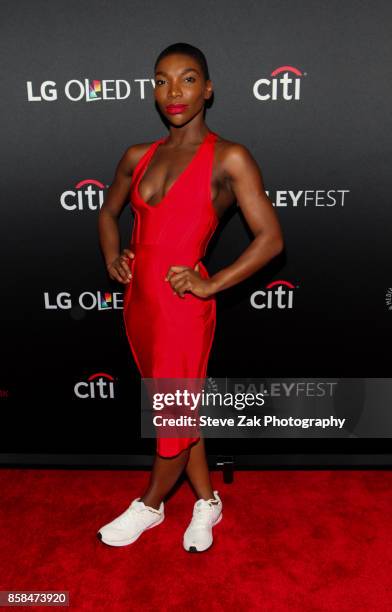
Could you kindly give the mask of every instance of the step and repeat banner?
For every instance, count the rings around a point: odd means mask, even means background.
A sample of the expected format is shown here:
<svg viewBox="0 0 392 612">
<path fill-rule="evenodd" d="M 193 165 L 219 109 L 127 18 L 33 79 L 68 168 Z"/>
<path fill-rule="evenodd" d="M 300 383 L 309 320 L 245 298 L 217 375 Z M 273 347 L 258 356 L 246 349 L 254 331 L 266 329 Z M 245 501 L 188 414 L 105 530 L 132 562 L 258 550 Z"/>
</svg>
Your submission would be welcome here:
<svg viewBox="0 0 392 612">
<path fill-rule="evenodd" d="M 110 453 L 133 454 L 154 452 L 155 440 L 141 434 L 141 381 L 127 341 L 122 316 L 124 286 L 109 279 L 98 241 L 98 214 L 120 158 L 131 144 L 154 141 L 168 134 L 154 103 L 154 62 L 165 46 L 182 41 L 199 47 L 206 57 L 214 87 L 214 100 L 205 117 L 207 126 L 224 138 L 245 145 L 259 164 L 267 193 L 280 219 L 286 249 L 250 279 L 217 294 L 217 326 L 208 371 L 212 384 L 229 378 L 305 382 L 314 386 L 345 381 L 351 400 L 367 380 L 378 379 L 383 385 L 383 400 L 376 405 L 362 399 L 359 413 L 355 401 L 334 403 L 335 418 L 353 417 L 345 435 L 319 435 L 324 440 L 307 439 L 298 427 L 287 437 L 262 440 L 223 436 L 208 440 L 208 449 L 232 453 L 332 451 L 353 452 L 389 449 L 389 440 L 374 440 L 382 433 L 388 398 L 392 315 L 390 99 L 392 86 L 384 66 L 391 55 L 391 5 L 387 2 L 239 2 L 228 0 L 189 2 L 95 1 L 13 2 L 5 0 L 1 5 L 2 85 L 2 220 L 0 228 L 2 255 L 1 353 L 0 392 L 3 433 L 0 453 Z M 254 237 L 235 202 L 219 225 L 203 261 L 211 275 L 236 260 Z M 129 246 L 134 217 L 128 201 L 119 220 L 123 248 Z M 312 414 L 295 402 L 295 417 Z M 289 418 L 292 404 L 282 412 Z"/>
</svg>

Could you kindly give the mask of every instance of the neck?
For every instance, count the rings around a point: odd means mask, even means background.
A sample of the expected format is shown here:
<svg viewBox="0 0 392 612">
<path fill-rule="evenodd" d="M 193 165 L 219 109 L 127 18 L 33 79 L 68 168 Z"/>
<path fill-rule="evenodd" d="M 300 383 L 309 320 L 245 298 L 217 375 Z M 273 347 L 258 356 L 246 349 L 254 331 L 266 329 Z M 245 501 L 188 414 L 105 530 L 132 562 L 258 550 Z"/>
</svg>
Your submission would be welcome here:
<svg viewBox="0 0 392 612">
<path fill-rule="evenodd" d="M 202 143 L 210 131 L 206 124 L 201 125 L 203 126 L 191 130 L 188 128 L 175 128 L 171 127 L 170 132 L 166 139 L 166 142 L 174 147 L 196 146 Z"/>
</svg>

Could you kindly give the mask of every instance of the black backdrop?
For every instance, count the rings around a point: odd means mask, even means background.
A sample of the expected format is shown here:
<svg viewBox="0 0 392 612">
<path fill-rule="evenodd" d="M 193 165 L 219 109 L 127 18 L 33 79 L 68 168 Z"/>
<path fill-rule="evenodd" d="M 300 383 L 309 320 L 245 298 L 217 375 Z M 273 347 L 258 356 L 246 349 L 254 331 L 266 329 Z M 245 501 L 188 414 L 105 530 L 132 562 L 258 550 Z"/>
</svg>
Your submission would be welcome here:
<svg viewBox="0 0 392 612">
<path fill-rule="evenodd" d="M 153 102 L 153 63 L 161 49 L 179 40 L 201 47 L 207 58 L 215 90 L 214 103 L 205 116 L 208 127 L 223 137 L 246 145 L 260 165 L 267 193 L 275 206 L 284 231 L 286 251 L 248 281 L 218 294 L 218 322 L 209 366 L 209 376 L 339 377 L 390 376 L 391 289 L 390 240 L 392 213 L 389 194 L 391 161 L 390 124 L 391 81 L 389 77 L 391 8 L 388 2 L 249 1 L 149 2 L 142 1 L 1 2 L 1 25 L 3 68 L 1 103 L 2 146 L 2 364 L 0 379 L 3 435 L 1 453 L 151 453 L 156 445 L 139 437 L 139 378 L 122 325 L 122 286 L 109 280 L 98 244 L 97 214 L 122 153 L 133 143 L 156 140 L 167 133 Z M 232 453 L 389 451 L 389 440 L 353 439 L 208 440 L 208 449 Z M 204 260 L 211 274 L 232 262 L 253 238 L 235 204 L 221 223 Z M 277 279 L 291 283 L 292 306 L 255 309 L 250 296 Z M 99 372 L 110 382 L 113 398 L 92 397 L 100 388 L 88 379 Z M 120 221 L 123 247 L 128 245 L 132 227 L 130 205 L 126 203 Z"/>
</svg>

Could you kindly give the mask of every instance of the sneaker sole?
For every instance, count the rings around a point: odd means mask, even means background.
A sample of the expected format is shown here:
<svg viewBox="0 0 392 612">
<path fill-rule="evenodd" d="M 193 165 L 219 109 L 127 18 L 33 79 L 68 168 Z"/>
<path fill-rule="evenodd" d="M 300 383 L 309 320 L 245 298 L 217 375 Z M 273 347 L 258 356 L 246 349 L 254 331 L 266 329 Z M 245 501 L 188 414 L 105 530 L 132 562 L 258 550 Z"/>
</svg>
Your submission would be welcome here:
<svg viewBox="0 0 392 612">
<path fill-rule="evenodd" d="M 197 547 L 193 545 L 188 548 L 185 547 L 185 545 L 184 545 L 184 549 L 188 552 L 194 553 L 203 552 L 204 552 L 210 549 L 213 544 L 213 540 L 210 545 L 206 548 L 201 549 L 195 548 Z M 212 526 L 214 527 L 216 525 L 222 520 L 223 516 L 223 512 L 222 511 L 218 518 L 213 524 Z"/>
<path fill-rule="evenodd" d="M 163 516 L 159 521 L 142 530 L 141 532 L 131 539 L 124 540 L 112 542 L 113 541 L 108 541 L 103 538 L 101 533 L 102 532 L 98 531 L 97 536 L 99 540 L 107 545 L 111 546 L 115 546 L 119 547 L 128 545 L 134 542 L 146 531 L 157 526 L 163 522 L 165 518 L 165 516 Z"/>
</svg>

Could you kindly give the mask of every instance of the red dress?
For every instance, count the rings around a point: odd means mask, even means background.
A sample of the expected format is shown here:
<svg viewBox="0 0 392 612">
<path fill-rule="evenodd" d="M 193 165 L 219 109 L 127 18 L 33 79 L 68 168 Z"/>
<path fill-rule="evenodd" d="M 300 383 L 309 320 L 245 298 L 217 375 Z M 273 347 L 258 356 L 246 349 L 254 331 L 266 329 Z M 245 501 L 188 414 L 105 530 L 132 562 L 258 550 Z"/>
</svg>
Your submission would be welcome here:
<svg viewBox="0 0 392 612">
<path fill-rule="evenodd" d="M 219 222 L 211 200 L 211 181 L 216 133 L 209 131 L 190 162 L 160 202 L 154 205 L 147 204 L 140 195 L 138 186 L 157 147 L 169 138 L 161 138 L 153 143 L 139 161 L 133 173 L 130 192 L 130 202 L 134 215 L 134 225 L 129 249 L 136 254 L 130 261 L 132 276 L 124 291 L 123 320 L 132 353 L 142 378 L 205 378 L 208 361 L 216 326 L 216 300 L 214 296 L 200 298 L 186 291 L 183 298 L 174 293 L 170 283 L 164 279 L 171 265 L 182 265 L 194 268 L 199 261 L 199 273 L 202 278 L 209 278 L 209 274 L 201 260 Z M 200 438 L 167 438 L 157 437 L 157 453 L 165 457 L 172 457 Z"/>
</svg>

